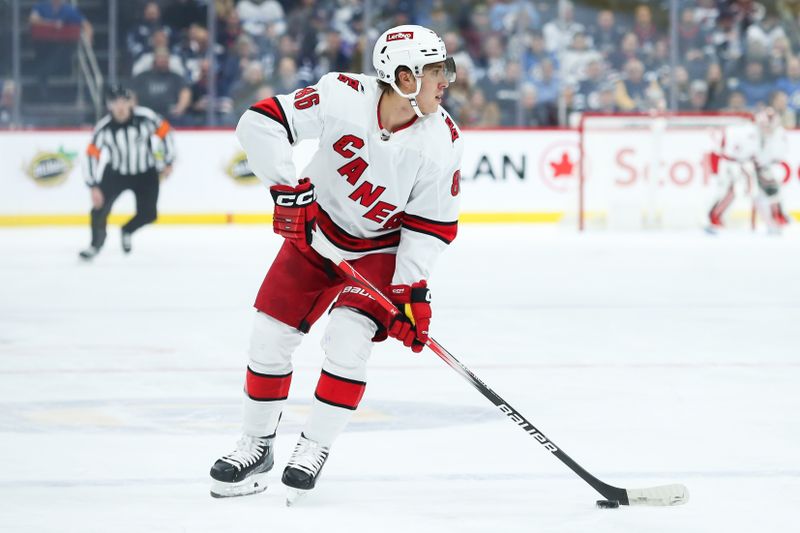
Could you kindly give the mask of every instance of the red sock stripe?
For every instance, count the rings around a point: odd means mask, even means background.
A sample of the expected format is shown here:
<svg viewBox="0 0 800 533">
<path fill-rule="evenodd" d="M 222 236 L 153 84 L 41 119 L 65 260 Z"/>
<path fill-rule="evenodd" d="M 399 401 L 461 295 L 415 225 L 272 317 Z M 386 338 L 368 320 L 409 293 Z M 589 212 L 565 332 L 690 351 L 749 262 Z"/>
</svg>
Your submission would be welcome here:
<svg viewBox="0 0 800 533">
<path fill-rule="evenodd" d="M 403 222 L 403 226 L 408 229 L 433 236 L 441 240 L 447 244 L 449 244 L 456 238 L 458 226 L 457 221 L 453 222 L 443 222 L 431 220 L 406 213 Z"/>
<path fill-rule="evenodd" d="M 365 391 L 366 383 L 360 381 L 352 380 L 336 376 L 323 370 L 316 389 L 315 396 L 319 401 L 335 406 L 352 410 L 356 409 Z"/>
<path fill-rule="evenodd" d="M 257 401 L 271 401 L 282 400 L 287 399 L 292 377 L 292 372 L 284 375 L 270 375 L 257 373 L 253 371 L 248 366 L 246 377 L 245 391 L 250 398 Z"/>
</svg>

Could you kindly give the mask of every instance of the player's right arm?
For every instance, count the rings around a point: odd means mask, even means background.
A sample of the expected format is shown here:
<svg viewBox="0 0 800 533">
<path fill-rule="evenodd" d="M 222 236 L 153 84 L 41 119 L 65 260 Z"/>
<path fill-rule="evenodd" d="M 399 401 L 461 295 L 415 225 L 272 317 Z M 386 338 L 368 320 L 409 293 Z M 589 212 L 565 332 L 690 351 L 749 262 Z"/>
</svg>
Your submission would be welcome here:
<svg viewBox="0 0 800 533">
<path fill-rule="evenodd" d="M 327 105 L 325 92 L 330 75 L 325 75 L 316 85 L 300 89 L 289 94 L 268 98 L 254 104 L 241 117 L 236 130 L 236 136 L 247 155 L 249 168 L 268 186 L 279 184 L 294 185 L 297 176 L 295 166 L 292 160 L 292 147 L 301 140 L 319 138 L 323 130 Z"/>
<path fill-rule="evenodd" d="M 303 248 L 311 243 L 311 232 L 316 224 L 317 206 L 313 183 L 307 178 L 296 184 L 296 170 L 292 158 L 292 147 L 302 139 L 320 138 L 325 124 L 326 101 L 325 88 L 331 75 L 325 75 L 317 85 L 300 89 L 288 95 L 281 95 L 265 99 L 251 106 L 242 116 L 237 127 L 236 135 L 247 156 L 249 167 L 262 182 L 269 186 L 275 205 L 273 213 L 273 231 Z"/>
</svg>

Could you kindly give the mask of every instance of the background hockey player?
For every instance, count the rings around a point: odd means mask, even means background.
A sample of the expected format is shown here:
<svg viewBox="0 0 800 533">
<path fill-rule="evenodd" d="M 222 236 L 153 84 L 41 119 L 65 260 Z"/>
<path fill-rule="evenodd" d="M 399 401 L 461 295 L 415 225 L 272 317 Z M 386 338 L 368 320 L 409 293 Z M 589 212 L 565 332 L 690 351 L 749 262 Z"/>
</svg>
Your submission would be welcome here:
<svg viewBox="0 0 800 533">
<path fill-rule="evenodd" d="M 758 191 L 754 198 L 756 210 L 772 232 L 789 222 L 782 210 L 780 202 L 781 164 L 786 155 L 787 147 L 786 133 L 778 116 L 769 106 L 755 115 L 755 125 L 736 126 L 726 129 L 720 150 L 712 155 L 711 166 L 719 181 L 720 194 L 709 212 L 710 223 L 709 230 L 713 232 L 723 227 L 723 217 L 735 198 L 737 185 L 751 192 L 753 177 Z"/>
<path fill-rule="evenodd" d="M 314 486 L 332 445 L 359 404 L 366 387 L 366 364 L 374 343 L 392 335 L 418 353 L 427 341 L 431 312 L 427 282 L 439 253 L 456 237 L 462 140 L 457 126 L 440 105 L 445 90 L 455 78 L 455 66 L 440 38 L 430 29 L 409 25 L 391 28 L 377 40 L 372 59 L 379 78 L 357 74 L 326 73 L 316 85 L 258 102 L 242 115 L 236 134 L 247 154 L 250 167 L 269 186 L 274 202 L 274 231 L 286 239 L 265 278 L 255 301 L 257 312 L 250 345 L 245 384 L 244 433 L 235 450 L 213 464 L 211 495 L 219 497 L 243 495 L 264 490 L 266 473 L 273 467 L 273 441 L 292 378 L 292 353 L 315 322 L 333 302 L 322 344 L 325 357 L 308 420 L 281 478 L 289 488 L 287 504 Z M 404 312 L 396 321 L 359 287 L 347 284 L 335 267 L 309 247 L 312 229 L 322 232 L 371 283 L 382 288 Z M 311 138 L 319 139 L 319 148 L 297 182 L 291 156 L 294 143 Z"/>
<path fill-rule="evenodd" d="M 104 244 L 107 233 L 107 220 L 114 203 L 121 193 L 127 190 L 133 191 L 136 199 L 136 214 L 121 228 L 121 242 L 124 253 L 130 253 L 132 245 L 131 240 L 133 233 L 142 227 L 156 220 L 159 189 L 159 173 L 168 176 L 171 172 L 175 153 L 170 124 L 150 109 L 134 105 L 134 94 L 129 90 L 119 85 L 113 85 L 108 88 L 106 95 L 109 114 L 100 120 L 95 127 L 92 140 L 87 149 L 87 184 L 90 188 L 92 205 L 91 216 L 91 245 L 79 254 L 81 258 L 88 261 L 96 256 Z"/>
</svg>

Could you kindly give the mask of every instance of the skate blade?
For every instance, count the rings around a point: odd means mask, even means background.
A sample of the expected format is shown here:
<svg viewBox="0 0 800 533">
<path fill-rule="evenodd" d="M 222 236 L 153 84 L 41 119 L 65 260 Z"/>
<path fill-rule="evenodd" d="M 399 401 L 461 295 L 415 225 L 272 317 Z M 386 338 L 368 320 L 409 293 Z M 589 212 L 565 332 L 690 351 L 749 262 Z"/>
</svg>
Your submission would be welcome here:
<svg viewBox="0 0 800 533">
<path fill-rule="evenodd" d="M 308 494 L 309 490 L 303 490 L 290 487 L 287 487 L 286 504 L 287 507 L 291 507 L 301 500 Z"/>
<path fill-rule="evenodd" d="M 210 495 L 215 498 L 225 498 L 243 496 L 260 493 L 267 489 L 267 485 L 266 481 L 267 473 L 261 473 L 237 483 L 227 483 L 218 481 L 212 479 L 212 485 L 210 491 Z"/>
</svg>

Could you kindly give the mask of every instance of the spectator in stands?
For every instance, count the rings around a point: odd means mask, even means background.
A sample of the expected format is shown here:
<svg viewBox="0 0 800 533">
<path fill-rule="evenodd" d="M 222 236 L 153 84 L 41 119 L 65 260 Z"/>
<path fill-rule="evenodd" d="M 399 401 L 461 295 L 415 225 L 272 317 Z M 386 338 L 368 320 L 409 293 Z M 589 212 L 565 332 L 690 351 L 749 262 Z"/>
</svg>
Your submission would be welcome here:
<svg viewBox="0 0 800 533">
<path fill-rule="evenodd" d="M 209 96 L 208 89 L 208 79 L 211 74 L 208 59 L 202 59 L 199 65 L 200 71 L 198 79 L 191 86 L 191 98 L 192 102 L 188 119 L 193 125 L 200 125 L 206 123 L 209 107 L 216 123 L 223 121 L 224 117 L 230 114 L 232 107 L 232 101 L 227 95 L 219 94 L 213 99 Z"/>
<path fill-rule="evenodd" d="M 748 111 L 746 99 L 744 93 L 738 90 L 734 90 L 729 93 L 728 103 L 725 111 L 730 112 L 741 113 L 745 113 Z"/>
<path fill-rule="evenodd" d="M 226 51 L 234 48 L 240 35 L 245 34 L 242 29 L 238 13 L 235 9 L 230 9 L 226 16 L 218 21 L 216 42 Z"/>
<path fill-rule="evenodd" d="M 527 2 L 515 0 L 497 0 L 490 4 L 489 13 L 490 27 L 493 32 L 504 33 L 513 33 L 517 31 L 531 30 L 538 29 L 541 25 L 538 11 L 534 7 L 532 2 Z"/>
<path fill-rule="evenodd" d="M 45 0 L 35 4 L 30 14 L 29 20 L 36 59 L 35 66 L 38 81 L 39 95 L 42 100 L 47 100 L 51 98 L 49 87 L 49 78 L 53 75 L 65 75 L 71 70 L 72 58 L 76 50 L 76 46 L 81 32 L 91 44 L 93 37 L 93 27 L 86 17 L 74 6 L 62 0 Z"/>
<path fill-rule="evenodd" d="M 216 61 L 217 65 L 222 65 L 224 49 L 216 43 L 210 43 L 208 30 L 200 25 L 195 24 L 190 26 L 188 33 L 188 40 L 178 49 L 178 53 L 187 71 L 187 77 L 190 83 L 196 82 L 201 75 L 202 62 L 206 61 L 209 47 L 213 45 L 213 51 L 216 57 Z"/>
<path fill-rule="evenodd" d="M 469 104 L 462 112 L 460 125 L 463 127 L 495 127 L 500 125 L 500 112 L 495 102 L 487 101 L 483 91 L 479 89 L 475 89 L 472 93 Z"/>
<path fill-rule="evenodd" d="M 495 84 L 504 76 L 507 60 L 504 45 L 501 37 L 497 35 L 490 35 L 484 42 L 482 55 L 477 60 L 477 64 L 480 70 L 481 76 L 489 79 Z"/>
<path fill-rule="evenodd" d="M 771 49 L 776 40 L 781 39 L 788 39 L 783 27 L 779 23 L 779 18 L 774 14 L 768 13 L 758 21 L 748 26 L 745 36 L 747 48 L 754 43 L 758 43 L 766 49 Z"/>
<path fill-rule="evenodd" d="M 442 38 L 449 56 L 454 59 L 457 68 L 462 67 L 471 74 L 474 72 L 474 64 L 472 58 L 469 54 L 463 47 L 463 40 L 458 32 L 452 31 L 444 33 Z M 458 70 L 456 82 L 457 83 L 461 72 Z M 444 94 L 449 94 L 450 89 Z M 451 109 L 448 107 L 448 111 Z"/>
<path fill-rule="evenodd" d="M 608 83 L 601 87 L 598 93 L 598 98 L 596 103 L 590 101 L 589 104 L 588 110 L 593 112 L 611 114 L 623 111 L 617 106 L 616 97 L 615 85 Z"/>
<path fill-rule="evenodd" d="M 551 52 L 546 49 L 544 39 L 541 33 L 537 32 L 531 32 L 526 40 L 521 59 L 526 78 L 531 80 L 539 75 L 541 60 L 546 59 L 555 65 L 558 65 L 557 57 L 555 53 Z"/>
<path fill-rule="evenodd" d="M 652 19 L 652 12 L 650 6 L 646 4 L 639 4 L 635 10 L 635 18 L 632 32 L 636 35 L 643 50 L 643 54 L 650 54 L 655 43 L 659 37 L 658 31 Z"/>
<path fill-rule="evenodd" d="M 747 62 L 746 66 L 744 79 L 741 80 L 738 86 L 738 90 L 745 96 L 746 105 L 751 108 L 755 108 L 761 105 L 766 105 L 773 90 L 772 84 L 764 77 L 764 65 L 759 61 L 752 60 Z"/>
<path fill-rule="evenodd" d="M 788 37 L 780 37 L 775 39 L 768 53 L 767 61 L 769 66 L 768 69 L 769 79 L 774 82 L 785 76 L 788 63 L 789 60 L 794 57 Z"/>
<path fill-rule="evenodd" d="M 536 88 L 534 85 L 527 83 L 521 86 L 520 117 L 519 125 L 527 127 L 534 127 L 549 126 L 556 123 L 555 118 L 551 116 L 552 106 L 544 106 L 539 103 Z"/>
<path fill-rule="evenodd" d="M 787 66 L 786 75 L 778 80 L 775 87 L 787 95 L 788 102 L 788 106 L 796 115 L 800 110 L 800 58 L 794 57 L 788 60 Z"/>
<path fill-rule="evenodd" d="M 241 21 L 243 30 L 253 36 L 258 36 L 263 35 L 268 26 L 274 26 L 277 33 L 282 34 L 286 28 L 285 13 L 283 8 L 277 0 L 242 0 L 236 5 L 236 10 Z"/>
<path fill-rule="evenodd" d="M 574 20 L 574 6 L 571 1 L 567 0 L 557 5 L 563 6 L 559 17 L 545 24 L 543 28 L 543 34 L 545 41 L 546 49 L 551 52 L 555 52 L 568 47 L 575 33 L 585 30 L 584 26 Z"/>
<path fill-rule="evenodd" d="M 637 59 L 629 59 L 624 68 L 624 77 L 616 82 L 616 105 L 624 111 L 644 111 L 656 108 L 663 97 L 663 92 L 655 79 L 647 80 L 644 76 L 644 65 Z"/>
<path fill-rule="evenodd" d="M 258 96 L 264 87 L 269 87 L 266 83 L 263 68 L 261 64 L 255 61 L 251 61 L 246 66 L 243 71 L 242 77 L 232 86 L 230 93 L 232 101 L 232 110 L 230 123 L 236 123 L 243 113 L 254 103 L 260 100 Z"/>
<path fill-rule="evenodd" d="M 624 35 L 622 40 L 618 49 L 611 54 L 610 59 L 610 64 L 613 69 L 620 72 L 628 62 L 633 59 L 644 61 L 644 57 L 641 51 L 638 37 L 633 32 L 629 32 Z"/>
<path fill-rule="evenodd" d="M 184 33 L 193 25 L 205 25 L 207 22 L 207 8 L 197 0 L 172 0 L 165 6 L 163 21 L 179 35 Z"/>
<path fill-rule="evenodd" d="M 445 8 L 441 0 L 434 0 L 430 9 L 425 26 L 426 27 L 432 30 L 438 35 L 443 35 L 453 27 L 453 22 L 448 12 Z"/>
<path fill-rule="evenodd" d="M 269 84 L 274 88 L 276 94 L 288 94 L 299 88 L 303 85 L 298 74 L 298 70 L 296 62 L 292 57 L 286 56 L 281 59 L 279 63 L 276 71 Z"/>
<path fill-rule="evenodd" d="M 515 61 L 509 61 L 506 65 L 504 75 L 500 79 L 495 82 L 489 80 L 481 86 L 487 99 L 496 103 L 500 112 L 500 121 L 501 125 L 513 125 L 517 124 L 517 109 L 520 96 L 519 91 L 519 87 L 522 80 L 522 72 L 520 64 Z"/>
<path fill-rule="evenodd" d="M 252 37 L 248 34 L 243 34 L 238 37 L 235 47 L 227 49 L 219 67 L 219 75 L 220 93 L 231 95 L 232 88 L 241 78 L 248 65 L 254 62 L 258 64 L 259 69 L 263 70 L 263 66 L 260 61 L 258 50 Z"/>
<path fill-rule="evenodd" d="M 164 33 L 167 39 L 167 43 L 158 43 L 157 46 L 165 45 L 169 47 L 169 42 L 171 34 L 171 29 L 163 24 L 161 20 L 161 11 L 158 3 L 154 1 L 150 1 L 145 4 L 142 17 L 142 21 L 128 32 L 127 39 L 127 47 L 130 57 L 134 62 L 144 54 L 153 51 L 152 36 L 157 31 Z"/>
<path fill-rule="evenodd" d="M 597 13 L 595 25 L 590 29 L 589 34 L 593 44 L 594 49 L 598 51 L 605 59 L 609 59 L 619 46 L 624 34 L 623 30 L 616 25 L 614 12 L 609 9 L 603 9 Z"/>
<path fill-rule="evenodd" d="M 533 83 L 537 90 L 539 103 L 550 105 L 556 105 L 560 91 L 560 83 L 556 75 L 553 63 L 546 59 L 541 62 L 539 74 L 534 78 Z"/>
<path fill-rule="evenodd" d="M 169 120 L 172 124 L 182 124 L 186 113 L 191 103 L 191 92 L 184 78 L 170 69 L 170 53 L 164 46 L 155 50 L 152 68 L 144 71 L 133 78 L 131 85 L 138 98 L 139 104 L 152 109 Z"/>
<path fill-rule="evenodd" d="M 724 79 L 722 69 L 719 63 L 714 62 L 709 65 L 705 78 L 707 86 L 707 110 L 715 111 L 719 111 L 727 107 L 729 99 L 729 93 L 726 80 Z"/>
<path fill-rule="evenodd" d="M 742 41 L 740 37 L 739 27 L 735 23 L 734 15 L 728 10 L 720 12 L 716 29 L 712 32 L 711 39 L 711 45 L 714 50 L 714 55 L 720 63 L 724 74 L 731 75 L 738 67 L 739 61 L 743 54 Z"/>
<path fill-rule="evenodd" d="M 679 54 L 684 57 L 689 49 L 694 49 L 703 50 L 708 43 L 709 36 L 707 32 L 695 17 L 695 8 L 687 7 L 681 10 L 678 29 L 679 45 Z"/>
<path fill-rule="evenodd" d="M 169 49 L 169 40 L 168 33 L 162 29 L 158 29 L 152 33 L 150 41 L 150 51 L 143 53 L 134 64 L 132 68 L 132 75 L 136 76 L 153 68 L 155 61 L 155 55 L 154 51 L 158 49 Z M 182 59 L 177 55 L 169 53 L 168 66 L 169 70 L 182 77 L 186 77 L 187 73 L 184 67 Z"/>
<path fill-rule="evenodd" d="M 323 75 L 329 72 L 347 72 L 350 62 L 350 56 L 345 50 L 344 44 L 340 33 L 336 30 L 330 29 L 325 34 L 324 39 L 318 44 L 317 51 L 317 60 L 314 78 L 319 78 Z"/>
<path fill-rule="evenodd" d="M 464 38 L 465 48 L 472 58 L 477 62 L 482 53 L 483 43 L 488 36 L 492 33 L 491 31 L 487 6 L 481 3 L 476 6 L 470 14 L 468 25 L 462 31 L 462 37 Z"/>
<path fill-rule="evenodd" d="M 700 48 L 690 48 L 683 59 L 682 64 L 686 69 L 691 80 L 692 79 L 702 79 L 707 72 L 709 64 L 708 58 Z"/>
<path fill-rule="evenodd" d="M 575 111 L 581 111 L 590 110 L 598 106 L 599 96 L 600 91 L 606 84 L 606 75 L 603 62 L 599 59 L 593 59 L 586 66 L 585 78 L 578 83 L 575 99 Z"/>
<path fill-rule="evenodd" d="M 688 99 L 683 108 L 679 107 L 679 109 L 691 112 L 701 112 L 707 110 L 708 96 L 708 87 L 706 82 L 702 80 L 694 80 L 690 83 Z"/>
<path fill-rule="evenodd" d="M 773 93 L 770 102 L 770 106 L 774 109 L 777 116 L 779 117 L 784 128 L 791 129 L 795 128 L 797 124 L 797 115 L 788 105 L 788 98 L 785 92 L 778 90 Z"/>
<path fill-rule="evenodd" d="M 592 61 L 598 61 L 601 57 L 598 51 L 591 48 L 585 33 L 580 30 L 573 35 L 573 39 L 569 47 L 563 54 L 563 59 L 562 72 L 565 82 L 570 83 L 576 83 L 586 77 L 586 65 Z"/>
</svg>

